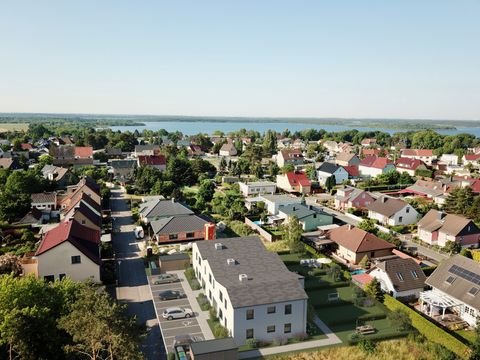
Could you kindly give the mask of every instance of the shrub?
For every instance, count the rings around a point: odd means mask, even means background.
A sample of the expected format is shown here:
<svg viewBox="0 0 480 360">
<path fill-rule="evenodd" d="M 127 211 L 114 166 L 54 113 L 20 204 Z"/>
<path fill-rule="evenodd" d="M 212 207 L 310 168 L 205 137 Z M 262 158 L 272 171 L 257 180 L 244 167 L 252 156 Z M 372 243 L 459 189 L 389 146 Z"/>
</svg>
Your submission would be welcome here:
<svg viewBox="0 0 480 360">
<path fill-rule="evenodd" d="M 376 349 L 376 344 L 373 342 L 367 339 L 361 339 L 358 343 L 358 345 L 357 345 L 363 352 L 367 354 L 371 354 L 375 353 Z"/>
<path fill-rule="evenodd" d="M 211 321 L 218 321 L 217 314 L 215 308 L 211 307 L 213 308 L 210 308 L 209 312 L 209 316 Z"/>
<path fill-rule="evenodd" d="M 253 349 L 257 348 L 258 344 L 257 340 L 255 339 L 248 339 L 247 338 L 246 343 L 247 348 L 252 349 Z"/>
<path fill-rule="evenodd" d="M 185 275 L 188 280 L 191 280 L 195 278 L 195 273 L 193 268 L 192 267 L 188 267 L 185 271 Z"/>
<path fill-rule="evenodd" d="M 170 352 L 169 351 L 167 358 L 169 360 L 175 360 L 175 354 Z"/>
<path fill-rule="evenodd" d="M 225 338 L 229 336 L 229 332 L 227 328 L 223 327 L 220 323 L 216 323 L 214 326 L 213 330 L 213 334 L 215 337 L 216 338 Z"/>
<path fill-rule="evenodd" d="M 192 290 L 200 290 L 201 288 L 201 286 L 198 280 L 194 279 L 190 281 L 190 283 Z"/>
<path fill-rule="evenodd" d="M 405 309 L 412 321 L 412 325 L 428 340 L 442 345 L 457 355 L 457 357 L 464 358 L 468 357 L 470 351 L 468 347 L 459 340 L 454 337 L 428 320 L 418 313 L 399 301 L 388 295 L 386 295 L 384 301 L 385 306 L 392 311 L 399 308 Z"/>
</svg>

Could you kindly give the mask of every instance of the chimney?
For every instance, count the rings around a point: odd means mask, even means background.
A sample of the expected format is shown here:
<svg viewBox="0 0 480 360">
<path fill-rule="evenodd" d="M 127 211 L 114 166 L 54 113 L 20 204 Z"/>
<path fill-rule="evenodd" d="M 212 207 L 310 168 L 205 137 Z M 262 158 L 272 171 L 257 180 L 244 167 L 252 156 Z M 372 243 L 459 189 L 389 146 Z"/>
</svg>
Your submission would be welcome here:
<svg viewBox="0 0 480 360">
<path fill-rule="evenodd" d="M 223 244 L 221 243 L 215 243 L 215 250 L 222 250 L 223 248 Z"/>
<path fill-rule="evenodd" d="M 232 258 L 228 258 L 227 261 L 227 265 L 234 265 L 236 264 L 236 260 Z"/>
<path fill-rule="evenodd" d="M 348 224 L 347 227 L 348 230 L 352 230 L 353 228 L 354 227 L 350 224 Z"/>
<path fill-rule="evenodd" d="M 296 207 L 294 205 L 293 207 L 293 211 L 296 211 Z"/>
<path fill-rule="evenodd" d="M 309 210 L 313 210 L 313 206 L 311 205 L 309 205 Z"/>
</svg>

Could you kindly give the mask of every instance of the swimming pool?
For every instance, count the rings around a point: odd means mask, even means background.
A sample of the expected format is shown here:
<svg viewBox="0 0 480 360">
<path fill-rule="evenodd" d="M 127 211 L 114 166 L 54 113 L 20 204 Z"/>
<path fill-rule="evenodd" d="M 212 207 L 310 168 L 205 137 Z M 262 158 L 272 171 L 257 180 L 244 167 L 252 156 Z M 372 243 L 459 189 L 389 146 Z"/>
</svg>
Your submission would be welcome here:
<svg viewBox="0 0 480 360">
<path fill-rule="evenodd" d="M 352 275 L 356 275 L 365 273 L 367 271 L 363 269 L 358 269 L 350 272 Z"/>
</svg>

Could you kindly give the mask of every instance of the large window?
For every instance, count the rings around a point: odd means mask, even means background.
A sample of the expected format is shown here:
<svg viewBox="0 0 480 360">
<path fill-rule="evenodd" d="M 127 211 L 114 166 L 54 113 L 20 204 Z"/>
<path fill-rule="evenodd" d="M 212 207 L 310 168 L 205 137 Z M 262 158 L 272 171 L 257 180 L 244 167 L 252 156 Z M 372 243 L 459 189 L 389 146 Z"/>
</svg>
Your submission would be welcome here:
<svg viewBox="0 0 480 360">
<path fill-rule="evenodd" d="M 54 275 L 46 275 L 48 276 L 44 276 L 44 280 L 48 282 L 53 282 L 54 280 Z"/>
<path fill-rule="evenodd" d="M 246 311 L 246 319 L 249 320 L 254 319 L 254 310 L 252 309 L 250 309 Z"/>
<path fill-rule="evenodd" d="M 246 339 L 253 339 L 254 337 L 254 330 L 252 329 L 247 329 L 246 332 Z"/>
<path fill-rule="evenodd" d="M 79 255 L 75 256 L 71 256 L 71 263 L 74 264 L 80 264 L 81 262 L 81 256 Z"/>
<path fill-rule="evenodd" d="M 189 232 L 187 233 L 186 234 L 186 238 L 191 238 L 195 237 L 195 233 L 193 232 Z"/>
<path fill-rule="evenodd" d="M 290 304 L 286 305 L 285 306 L 285 314 L 291 314 L 292 312 L 292 305 Z"/>
<path fill-rule="evenodd" d="M 274 325 L 270 325 L 268 326 L 267 327 L 267 333 L 271 333 L 275 332 L 275 327 Z"/>
</svg>

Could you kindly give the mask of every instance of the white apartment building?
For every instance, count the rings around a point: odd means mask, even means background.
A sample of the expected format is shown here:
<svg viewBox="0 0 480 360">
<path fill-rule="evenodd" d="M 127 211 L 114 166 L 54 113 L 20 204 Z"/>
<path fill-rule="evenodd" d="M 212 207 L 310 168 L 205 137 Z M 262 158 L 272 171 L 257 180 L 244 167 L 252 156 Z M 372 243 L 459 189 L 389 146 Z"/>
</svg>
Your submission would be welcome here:
<svg viewBox="0 0 480 360">
<path fill-rule="evenodd" d="M 276 190 L 276 183 L 268 181 L 261 182 L 239 182 L 239 187 L 242 194 L 246 197 L 250 196 L 254 196 L 268 194 L 275 194 Z"/>
<path fill-rule="evenodd" d="M 271 341 L 283 338 L 287 339 L 306 332 L 307 316 L 307 303 L 308 297 L 303 288 L 303 277 L 289 271 L 276 253 L 268 252 L 263 245 L 260 239 L 256 237 L 243 237 L 193 243 L 192 261 L 196 276 L 204 288 L 205 293 L 211 304 L 216 310 L 220 323 L 227 328 L 237 345 L 244 345 L 248 339 L 254 339 L 260 341 Z"/>
</svg>

